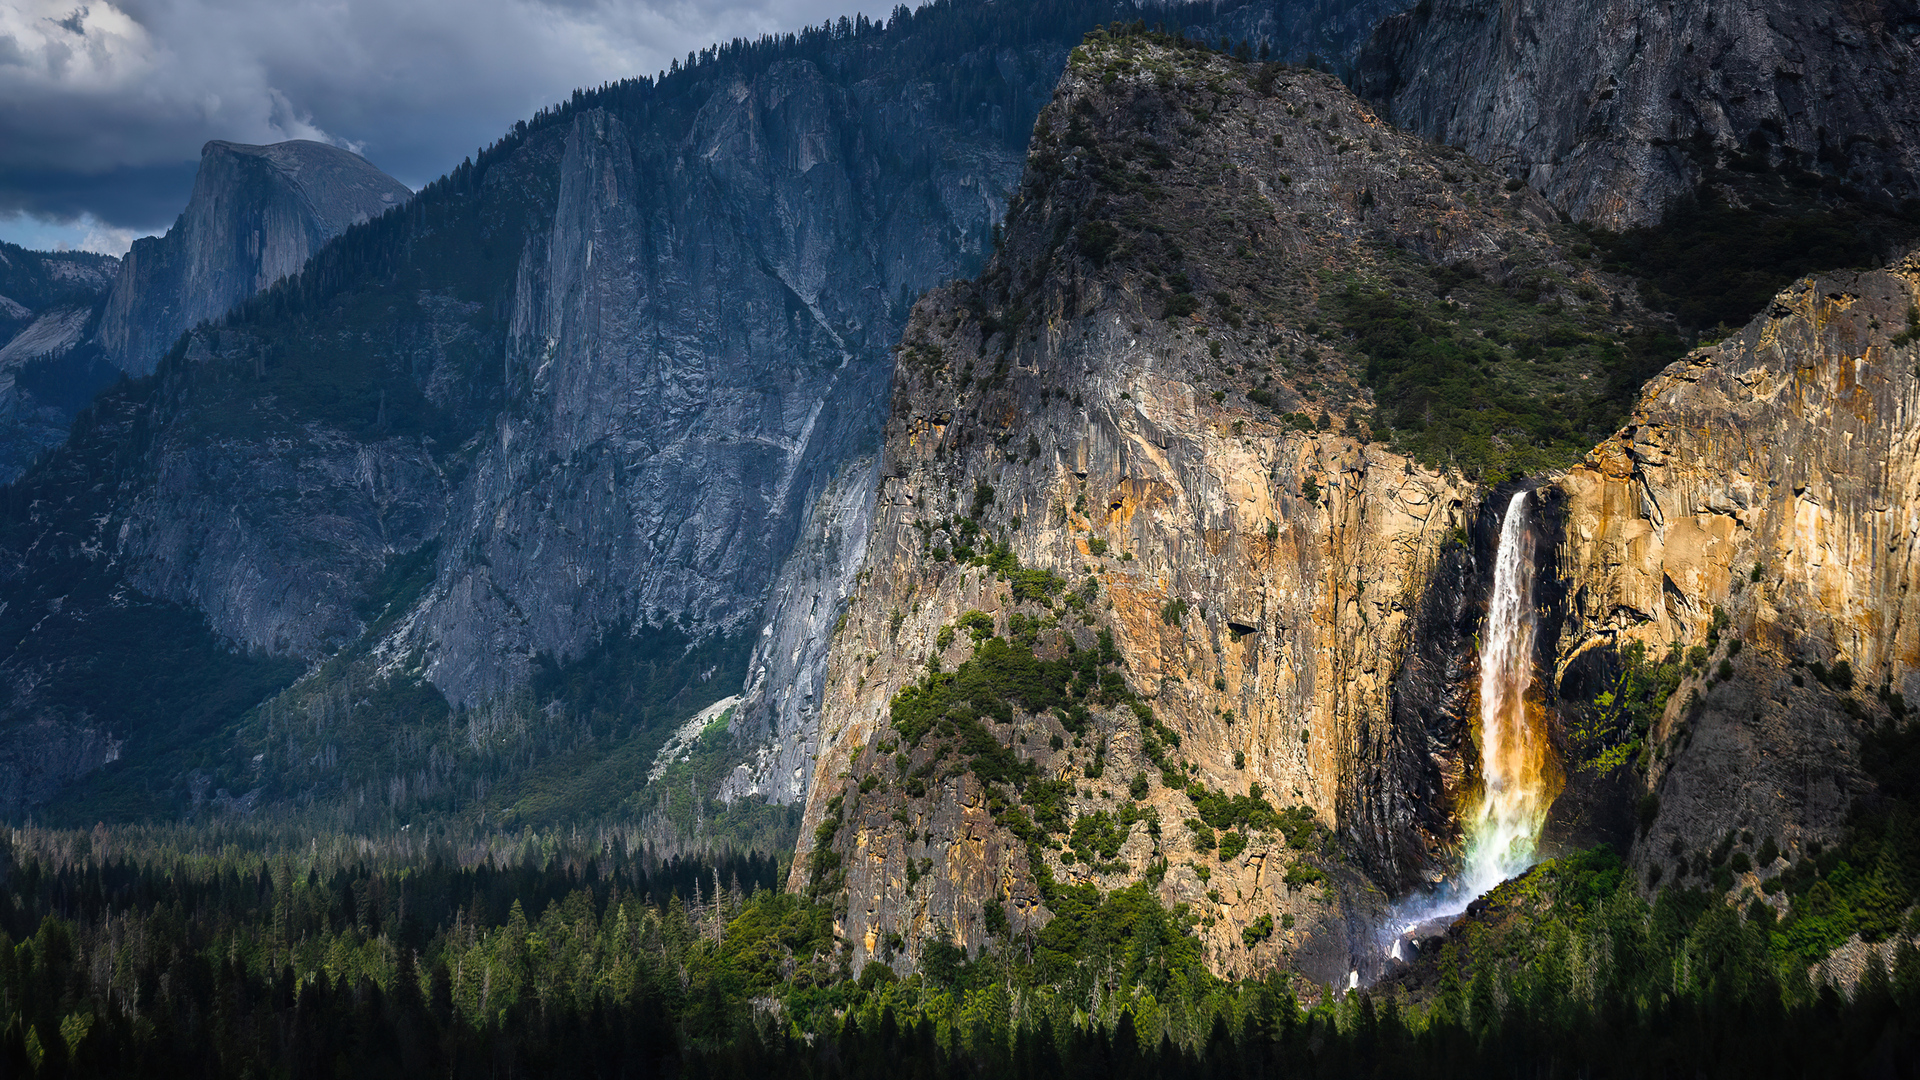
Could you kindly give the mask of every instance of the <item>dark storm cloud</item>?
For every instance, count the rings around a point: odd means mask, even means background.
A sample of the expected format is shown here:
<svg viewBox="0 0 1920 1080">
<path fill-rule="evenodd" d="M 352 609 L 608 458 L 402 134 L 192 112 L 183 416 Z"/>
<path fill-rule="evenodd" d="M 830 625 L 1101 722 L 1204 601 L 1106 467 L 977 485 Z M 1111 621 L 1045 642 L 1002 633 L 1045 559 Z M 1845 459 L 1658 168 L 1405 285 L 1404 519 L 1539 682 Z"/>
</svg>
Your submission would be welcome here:
<svg viewBox="0 0 1920 1080">
<path fill-rule="evenodd" d="M 82 172 L 54 169 L 0 169 L 0 209 L 19 212 L 54 221 L 72 221 L 89 214 L 103 222 L 129 227 L 148 225 L 167 226 L 182 209 L 191 190 L 198 159 L 140 166 L 118 166 L 103 172 Z"/>
<path fill-rule="evenodd" d="M 165 227 L 181 208 L 202 143 L 213 138 L 259 143 L 306 137 L 346 146 L 416 188 L 542 105 L 561 99 L 573 88 L 651 72 L 716 40 L 793 29 L 857 10 L 850 0 L 721 0 L 710 4 L 663 0 L 292 0 L 270 4 L 249 0 L 5 0 L 0 3 L 0 213 L 68 222 L 86 215 L 113 227 Z"/>
</svg>

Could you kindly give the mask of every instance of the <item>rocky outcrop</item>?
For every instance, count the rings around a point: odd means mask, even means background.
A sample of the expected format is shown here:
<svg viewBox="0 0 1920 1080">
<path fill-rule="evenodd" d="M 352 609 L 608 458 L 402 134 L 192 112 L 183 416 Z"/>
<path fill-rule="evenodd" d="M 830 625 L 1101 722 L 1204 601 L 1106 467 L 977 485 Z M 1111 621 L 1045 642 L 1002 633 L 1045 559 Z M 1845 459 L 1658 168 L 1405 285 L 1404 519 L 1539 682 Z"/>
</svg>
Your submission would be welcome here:
<svg viewBox="0 0 1920 1080">
<path fill-rule="evenodd" d="M 113 283 L 119 261 L 113 257 L 81 252 L 46 252 L 27 250 L 13 244 L 0 242 L 0 343 L 14 341 L 45 314 L 78 304 L 84 306 L 107 292 Z"/>
<path fill-rule="evenodd" d="M 1920 59 L 1920 10 L 1898 2 L 1834 5 L 1764 2 L 1610 0 L 1585 7 L 1486 0 L 1425 0 L 1385 21 L 1360 55 L 1357 87 L 1397 124 L 1467 151 L 1524 179 L 1575 218 L 1614 229 L 1654 223 L 1718 166 L 1733 164 L 1750 171 L 1778 170 L 1843 185 L 1858 197 L 1893 207 L 1920 195 L 1920 97 L 1910 70 Z"/>
<path fill-rule="evenodd" d="M 1796 281 L 1745 329 L 1676 363 L 1647 386 L 1629 425 L 1558 482 L 1566 497 L 1562 566 L 1572 585 L 1561 649 L 1563 674 L 1636 640 L 1656 651 L 1700 647 L 1700 659 L 1652 733 L 1647 788 L 1658 801 L 1635 857 L 1643 871 L 1659 867 L 1668 875 L 1732 835 L 1775 839 L 1789 858 L 1836 839 L 1854 798 L 1869 789 L 1857 765 L 1859 736 L 1920 692 L 1920 601 L 1913 595 L 1920 461 L 1911 415 L 1920 401 L 1920 258 L 1910 257 L 1884 270 L 1824 274 Z"/>
<path fill-rule="evenodd" d="M 283 277 L 295 275 L 321 246 L 350 227 L 405 203 L 411 192 L 356 154 L 323 143 L 295 140 L 260 147 L 213 140 L 204 146 L 190 202 L 166 236 L 138 239 L 123 260 L 98 332 L 99 342 L 114 366 L 135 375 L 149 372 L 184 330 L 216 317 Z"/>
<path fill-rule="evenodd" d="M 38 314 L 0 348 L 0 482 L 13 480 L 40 453 L 63 442 L 74 413 L 110 376 L 111 371 L 88 338 L 99 317 L 102 296 L 88 302 L 59 304 Z"/>
<path fill-rule="evenodd" d="M 1432 870 L 1447 843 L 1457 719 L 1395 702 L 1436 679 L 1408 672 L 1423 625 L 1458 621 L 1457 603 L 1427 611 L 1435 589 L 1468 572 L 1477 488 L 1360 438 L 1370 397 L 1340 354 L 1307 368 L 1332 305 L 1320 274 L 1338 266 L 1365 283 L 1433 264 L 1544 265 L 1557 258 L 1551 213 L 1538 197 L 1382 123 L 1333 79 L 1125 37 L 1082 46 L 1040 120 L 1002 252 L 979 279 L 922 300 L 902 340 L 866 565 L 831 651 L 817 761 L 792 886 L 835 894 L 857 960 L 894 957 L 910 965 L 930 939 L 976 947 L 1001 932 L 1018 939 L 1048 922 L 1047 880 L 1114 887 L 1146 879 L 1165 903 L 1190 905 L 1214 968 L 1242 972 L 1281 961 L 1324 980 L 1376 962 L 1370 931 L 1386 894 Z M 894 723 L 903 690 L 937 679 L 999 649 L 996 639 L 1051 663 L 1095 653 L 1113 663 L 1081 729 L 1066 709 L 950 712 L 955 734 L 916 734 Z M 1262 825 L 1241 851 L 1211 848 L 1195 816 L 1208 792 L 1264 798 L 1318 824 L 1320 841 Z M 1035 828 L 1060 799 L 1060 832 L 1120 825 L 1112 851 Z M 993 929 L 990 903 L 1010 921 Z"/>
</svg>

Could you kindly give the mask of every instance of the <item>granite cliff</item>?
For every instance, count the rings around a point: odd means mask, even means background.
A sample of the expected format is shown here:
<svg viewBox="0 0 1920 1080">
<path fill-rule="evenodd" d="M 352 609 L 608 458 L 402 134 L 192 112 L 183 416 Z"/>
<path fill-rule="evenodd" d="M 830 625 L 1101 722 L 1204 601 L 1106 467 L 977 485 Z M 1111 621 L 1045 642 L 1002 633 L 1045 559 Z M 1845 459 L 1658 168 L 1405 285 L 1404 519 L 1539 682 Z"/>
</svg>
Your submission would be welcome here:
<svg viewBox="0 0 1920 1080">
<path fill-rule="evenodd" d="M 1471 750 L 1472 671 L 1499 512 L 1517 483 L 1534 491 L 1536 684 L 1527 697 L 1566 776 L 1546 825 L 1544 855 L 1609 841 L 1626 852 L 1641 887 L 1706 887 L 1788 913 L 1817 879 L 1868 905 L 1844 867 L 1865 822 L 1904 820 L 1887 768 L 1913 686 L 1911 424 L 1920 328 L 1920 262 L 1802 277 L 1746 328 L 1659 369 L 1673 340 L 1636 356 L 1619 347 L 1660 326 L 1619 282 L 1593 270 L 1545 198 L 1383 122 L 1331 80 L 1125 33 L 1083 44 L 1039 122 L 1000 251 L 978 279 L 929 294 L 902 335 L 867 556 L 827 663 L 813 781 L 790 886 L 832 901 L 856 961 L 915 966 L 936 943 L 1064 955 L 1101 898 L 1148 894 L 1191 921 L 1208 965 L 1227 973 L 1283 966 L 1320 982 L 1384 966 L 1374 935 L 1390 899 L 1442 877 L 1460 858 L 1460 809 L 1480 782 Z M 1429 346 L 1487 350 L 1478 407 L 1519 410 L 1501 394 L 1549 371 L 1591 395 L 1533 383 L 1531 396 L 1582 416 L 1598 446 L 1584 452 L 1515 411 L 1482 443 L 1447 422 L 1446 399 L 1379 324 L 1411 321 Z M 1794 906 L 1792 940 L 1820 952 L 1846 937 Z M 1515 312 L 1590 319 L 1582 332 L 1516 325 Z"/>
<path fill-rule="evenodd" d="M 1788 174 L 1817 189 L 1825 183 L 1861 200 L 1894 208 L 1920 196 L 1920 92 L 1911 71 L 1920 59 L 1920 8 L 1898 0 L 1842 5 L 1694 0 L 1678 3 L 1613 0 L 1576 9 L 1563 5 L 1465 0 L 1423 0 L 1411 9 L 1384 21 L 1358 58 L 1357 88 L 1398 125 L 1465 150 L 1528 182 L 1574 218 L 1614 229 L 1653 224 L 1721 168 Z"/>
<path fill-rule="evenodd" d="M 1453 844 L 1464 729 L 1456 691 L 1488 538 L 1479 483 L 1387 447 L 1405 395 L 1429 395 L 1428 417 L 1444 411 L 1444 394 L 1355 347 L 1375 321 L 1436 312 L 1483 357 L 1490 403 L 1502 381 L 1548 376 L 1566 409 L 1607 374 L 1601 356 L 1568 349 L 1550 376 L 1517 341 L 1565 295 L 1592 328 L 1645 318 L 1617 286 L 1564 254 L 1565 234 L 1542 198 L 1457 154 L 1390 127 L 1327 75 L 1242 62 L 1151 35 L 1094 36 L 1075 56 L 1039 122 L 1000 252 L 977 281 L 937 291 L 919 304 L 901 342 L 867 559 L 830 656 L 814 778 L 792 884 L 835 900 L 856 957 L 914 963 L 930 941 L 974 947 L 998 935 L 1025 948 L 1070 948 L 1047 929 L 1083 887 L 1140 884 L 1197 920 L 1208 964 L 1225 972 L 1282 963 L 1325 981 L 1377 962 L 1371 934 L 1390 894 L 1440 874 Z M 1503 419 L 1493 447 L 1462 433 L 1457 453 L 1520 454 L 1524 437 Z"/>
<path fill-rule="evenodd" d="M 1798 280 L 1741 331 L 1676 363 L 1648 385 L 1628 425 L 1557 482 L 1566 497 L 1561 563 L 1570 588 L 1557 668 L 1560 679 L 1590 684 L 1594 658 L 1639 642 L 1657 656 L 1675 646 L 1694 651 L 1684 680 L 1647 738 L 1646 804 L 1634 861 L 1649 880 L 1683 881 L 1725 861 L 1730 849 L 1753 857 L 1731 887 L 1757 888 L 1777 867 L 1757 854 L 1768 839 L 1789 862 L 1836 843 L 1857 801 L 1874 793 L 1859 764 L 1862 737 L 1906 713 L 1920 663 L 1913 594 L 1917 454 L 1910 419 L 1920 387 L 1920 259 L 1910 256 L 1883 270 L 1824 273 Z"/>
</svg>

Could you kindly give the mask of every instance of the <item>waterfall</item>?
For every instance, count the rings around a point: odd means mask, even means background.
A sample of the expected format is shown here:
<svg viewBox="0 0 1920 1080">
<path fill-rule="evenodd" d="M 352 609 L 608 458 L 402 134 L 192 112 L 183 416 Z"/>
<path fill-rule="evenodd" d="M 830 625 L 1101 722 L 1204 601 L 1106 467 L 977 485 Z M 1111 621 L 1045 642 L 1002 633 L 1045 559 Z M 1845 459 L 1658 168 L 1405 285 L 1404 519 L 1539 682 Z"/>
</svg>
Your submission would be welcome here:
<svg viewBox="0 0 1920 1080">
<path fill-rule="evenodd" d="M 1534 591 L 1535 538 L 1529 519 L 1530 492 L 1514 493 L 1501 520 L 1486 619 L 1480 643 L 1476 743 L 1479 753 L 1479 785 L 1461 810 L 1466 847 L 1461 868 L 1435 891 L 1403 901 L 1384 928 L 1390 939 L 1383 950 L 1394 961 L 1409 957 L 1402 947 L 1417 947 L 1416 928 L 1456 917 L 1474 899 L 1535 863 L 1539 837 L 1549 808 L 1562 783 L 1550 744 L 1543 710 L 1527 701 L 1533 685 L 1536 626 Z"/>
<path fill-rule="evenodd" d="M 1519 491 L 1510 499 L 1499 535 L 1492 588 L 1479 659 L 1479 725 L 1477 733 L 1481 787 L 1466 822 L 1467 855 L 1459 877 L 1465 894 L 1477 896 L 1534 863 L 1538 837 L 1557 784 L 1543 723 L 1538 715 L 1529 715 L 1527 696 L 1532 684 L 1535 640 L 1534 585 L 1534 536 L 1528 521 L 1529 492 Z"/>
</svg>

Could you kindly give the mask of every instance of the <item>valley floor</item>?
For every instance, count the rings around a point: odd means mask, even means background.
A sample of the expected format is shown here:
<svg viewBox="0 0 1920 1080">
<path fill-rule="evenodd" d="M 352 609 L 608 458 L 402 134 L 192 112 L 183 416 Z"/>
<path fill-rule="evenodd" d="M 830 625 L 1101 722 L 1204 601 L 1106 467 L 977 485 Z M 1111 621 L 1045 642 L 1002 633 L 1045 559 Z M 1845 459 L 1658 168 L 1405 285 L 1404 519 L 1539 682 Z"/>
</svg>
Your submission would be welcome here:
<svg viewBox="0 0 1920 1080">
<path fill-rule="evenodd" d="M 15 829 L 0 838 L 0 1071 L 9 1076 L 970 1076 L 1330 1076 L 1903 1075 L 1920 1045 L 1920 958 L 1910 925 L 1897 929 L 1891 968 L 1870 960 L 1847 992 L 1776 949 L 1763 924 L 1694 891 L 1667 890 L 1646 904 L 1616 856 L 1605 849 L 1549 863 L 1495 891 L 1424 960 L 1359 993 L 1305 984 L 1283 973 L 1230 982 L 1207 974 L 1185 921 L 1139 888 L 1111 892 L 1090 911 L 1063 911 L 1040 936 L 1002 939 L 972 958 L 951 945 L 928 948 L 920 972 L 902 980 L 878 962 L 853 973 L 826 905 L 778 889 L 782 868 L 761 855 L 661 859 L 615 835 L 249 837 L 101 828 L 89 833 Z"/>
</svg>

